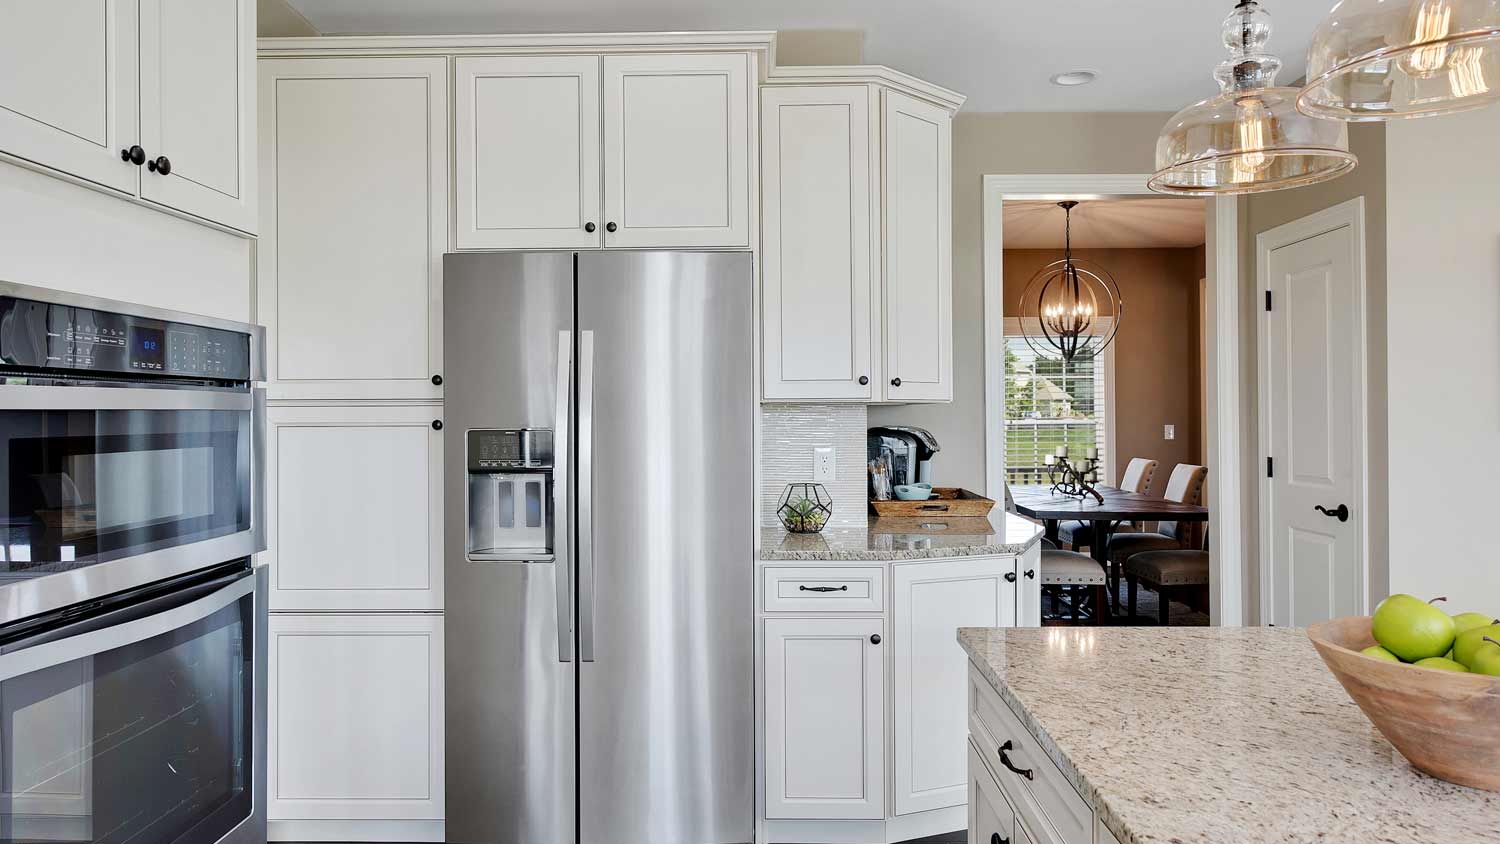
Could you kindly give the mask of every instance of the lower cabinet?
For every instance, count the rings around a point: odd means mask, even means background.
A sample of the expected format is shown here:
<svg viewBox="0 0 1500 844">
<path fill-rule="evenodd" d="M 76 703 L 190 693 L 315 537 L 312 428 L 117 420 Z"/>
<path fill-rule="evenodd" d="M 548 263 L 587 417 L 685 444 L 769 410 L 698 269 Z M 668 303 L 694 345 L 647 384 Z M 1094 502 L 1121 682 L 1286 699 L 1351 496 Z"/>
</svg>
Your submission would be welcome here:
<svg viewBox="0 0 1500 844">
<path fill-rule="evenodd" d="M 1011 844 L 1016 834 L 1016 820 L 1014 812 L 971 743 L 968 747 L 968 785 L 967 789 L 969 844 Z"/>
<path fill-rule="evenodd" d="M 442 841 L 444 809 L 444 684 L 441 616 L 430 614 L 271 614 L 269 625 L 268 814 L 271 841 L 347 841 L 370 840 Z"/>
</svg>

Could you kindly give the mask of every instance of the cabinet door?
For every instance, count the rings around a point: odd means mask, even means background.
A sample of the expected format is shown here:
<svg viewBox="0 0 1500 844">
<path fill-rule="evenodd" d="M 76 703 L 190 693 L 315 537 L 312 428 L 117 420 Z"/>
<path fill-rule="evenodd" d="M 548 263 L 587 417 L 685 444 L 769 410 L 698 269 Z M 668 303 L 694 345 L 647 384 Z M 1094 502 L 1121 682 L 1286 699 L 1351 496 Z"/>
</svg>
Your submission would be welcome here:
<svg viewBox="0 0 1500 844">
<path fill-rule="evenodd" d="M 137 96 L 137 0 L 48 0 L 6 4 L 0 29 L 0 152 L 39 164 L 122 191 L 135 193 L 138 175 L 137 166 L 122 159 L 121 151 L 139 143 Z"/>
<path fill-rule="evenodd" d="M 883 619 L 778 618 L 764 620 L 766 692 L 766 809 L 768 818 L 877 819 L 885 817 L 884 795 L 883 644 L 877 643 L 883 634 Z"/>
<path fill-rule="evenodd" d="M 659 54 L 604 57 L 605 245 L 632 248 L 749 246 L 750 197 L 749 187 L 752 85 L 747 54 Z"/>
<path fill-rule="evenodd" d="M 884 394 L 888 401 L 952 401 L 951 152 L 951 116 L 947 111 L 891 90 L 884 93 L 883 145 L 884 161 L 884 259 L 886 378 Z"/>
<path fill-rule="evenodd" d="M 456 243 L 459 248 L 518 248 L 535 249 L 596 247 L 603 243 L 604 226 L 600 216 L 600 58 L 596 56 L 519 56 L 515 57 L 463 57 L 456 59 Z"/>
<path fill-rule="evenodd" d="M 872 222 L 876 217 L 872 199 L 870 87 L 864 86 L 767 87 L 762 94 L 763 295 L 764 393 L 765 399 L 869 400 L 876 394 L 880 371 L 870 341 L 878 332 L 879 305 L 872 273 Z"/>
<path fill-rule="evenodd" d="M 1013 626 L 1022 627 L 1041 627 L 1040 559 L 1041 547 L 1039 542 L 1029 549 L 1017 561 L 1019 576 L 1016 582 L 1016 616 Z"/>
<path fill-rule="evenodd" d="M 441 407 L 281 407 L 268 411 L 267 509 L 269 550 L 262 557 L 271 566 L 271 610 L 436 610 L 442 608 L 442 434 L 431 425 L 441 418 Z"/>
<path fill-rule="evenodd" d="M 254 127 L 256 6 L 254 0 L 140 0 L 140 100 L 141 142 L 149 162 L 140 174 L 141 197 L 252 234 L 256 228 Z M 164 157 L 170 168 L 152 168 Z"/>
<path fill-rule="evenodd" d="M 966 798 L 967 673 L 969 661 L 955 639 L 958 627 L 1006 627 L 1014 624 L 1014 585 L 1006 576 L 1014 576 L 1015 558 L 975 558 L 893 565 L 893 686 L 895 814 L 899 815 L 963 804 Z"/>
<path fill-rule="evenodd" d="M 325 399 L 434 399 L 443 395 L 430 379 L 441 372 L 441 271 L 447 236 L 447 79 L 445 58 L 270 59 L 260 63 L 260 114 L 263 214 L 258 254 L 258 318 L 267 326 L 270 398 Z"/>
<path fill-rule="evenodd" d="M 269 820 L 385 820 L 442 819 L 444 809 L 444 727 L 443 618 L 438 615 L 309 615 L 271 614 L 269 623 L 268 810 Z"/>
</svg>

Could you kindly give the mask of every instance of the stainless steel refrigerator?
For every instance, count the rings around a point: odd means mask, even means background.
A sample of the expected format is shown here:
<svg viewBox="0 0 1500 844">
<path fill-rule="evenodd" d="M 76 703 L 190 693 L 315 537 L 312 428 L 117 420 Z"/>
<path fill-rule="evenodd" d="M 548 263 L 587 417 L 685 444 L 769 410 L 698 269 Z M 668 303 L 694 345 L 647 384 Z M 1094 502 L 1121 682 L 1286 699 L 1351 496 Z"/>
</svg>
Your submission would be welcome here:
<svg viewBox="0 0 1500 844">
<path fill-rule="evenodd" d="M 445 258 L 444 333 L 447 839 L 462 844 L 724 844 L 753 841 L 753 465 L 754 397 L 752 273 L 749 253 L 669 251 L 450 254 Z"/>
</svg>

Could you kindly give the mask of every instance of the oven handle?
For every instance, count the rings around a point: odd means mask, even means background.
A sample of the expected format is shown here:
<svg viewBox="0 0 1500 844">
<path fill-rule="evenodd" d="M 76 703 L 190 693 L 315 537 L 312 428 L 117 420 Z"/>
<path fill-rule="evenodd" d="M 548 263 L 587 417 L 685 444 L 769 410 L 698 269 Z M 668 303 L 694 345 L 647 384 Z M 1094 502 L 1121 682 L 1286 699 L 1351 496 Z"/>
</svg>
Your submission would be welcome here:
<svg viewBox="0 0 1500 844">
<path fill-rule="evenodd" d="M 218 390 L 164 389 L 132 386 L 108 387 L 91 387 L 44 385 L 7 385 L 0 388 L 6 410 L 252 410 L 254 400 L 251 391 Z"/>
<path fill-rule="evenodd" d="M 179 629 L 207 617 L 253 593 L 257 584 L 256 569 L 251 568 L 227 578 L 228 584 L 199 597 L 192 598 L 182 603 L 163 610 L 158 602 L 148 601 L 136 606 L 124 608 L 109 616 L 107 626 L 99 627 L 100 618 L 82 620 L 46 633 L 44 642 L 29 647 L 23 646 L 11 653 L 0 653 L 0 682 L 119 648 Z M 69 629 L 84 630 L 76 635 L 66 635 Z"/>
</svg>

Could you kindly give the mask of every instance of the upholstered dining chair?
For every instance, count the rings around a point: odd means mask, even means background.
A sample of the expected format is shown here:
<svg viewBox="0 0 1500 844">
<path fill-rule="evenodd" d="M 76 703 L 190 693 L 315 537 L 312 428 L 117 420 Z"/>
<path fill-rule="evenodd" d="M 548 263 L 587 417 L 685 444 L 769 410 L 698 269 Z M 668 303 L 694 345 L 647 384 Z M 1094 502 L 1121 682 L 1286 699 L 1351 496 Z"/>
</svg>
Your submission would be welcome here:
<svg viewBox="0 0 1500 844">
<path fill-rule="evenodd" d="M 1196 550 L 1202 547 L 1203 522 L 1160 522 L 1154 532 L 1116 532 L 1109 540 L 1110 578 L 1111 589 L 1117 590 L 1124 563 L 1132 555 L 1148 551 L 1165 550 Z M 1173 502 L 1197 505 L 1201 503 L 1207 472 L 1206 467 L 1187 464 L 1177 464 L 1169 478 L 1163 498 Z"/>
<path fill-rule="evenodd" d="M 1130 460 L 1122 476 L 1119 488 L 1127 492 L 1145 493 L 1148 489 L 1159 462 L 1151 459 L 1137 457 Z M 1074 551 L 1092 546 L 1093 529 L 1091 523 L 1079 521 L 1060 525 L 1058 538 Z M 1117 529 L 1129 531 L 1135 530 L 1135 526 L 1127 522 L 1118 525 Z"/>
<path fill-rule="evenodd" d="M 1040 587 L 1043 592 L 1052 596 L 1054 609 L 1051 618 L 1062 618 L 1065 607 L 1075 622 L 1082 620 L 1085 596 L 1092 597 L 1092 617 L 1100 624 L 1109 616 L 1105 590 L 1107 582 L 1106 572 L 1101 564 L 1088 555 L 1054 548 L 1049 540 L 1044 539 L 1040 557 Z M 1065 605 L 1063 599 L 1066 595 L 1070 599 Z"/>
</svg>

